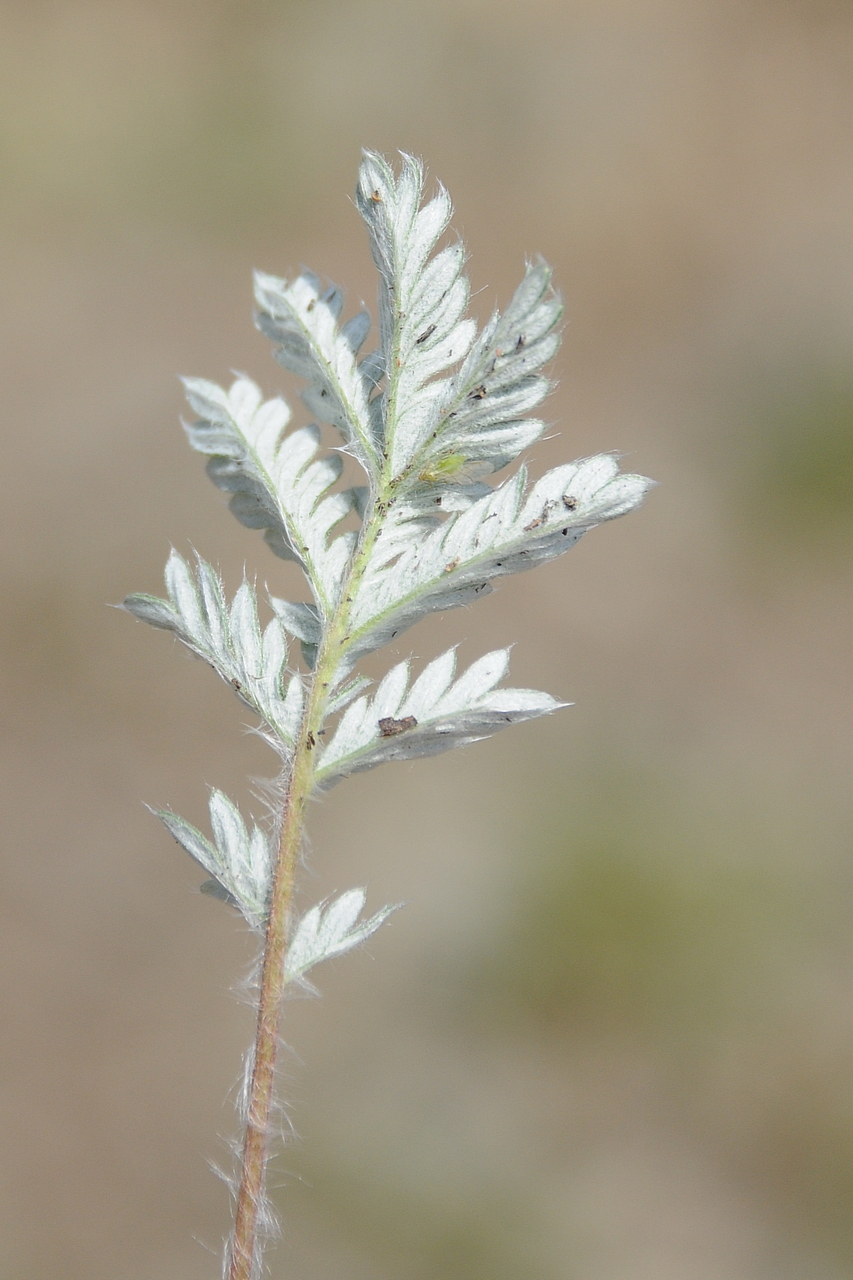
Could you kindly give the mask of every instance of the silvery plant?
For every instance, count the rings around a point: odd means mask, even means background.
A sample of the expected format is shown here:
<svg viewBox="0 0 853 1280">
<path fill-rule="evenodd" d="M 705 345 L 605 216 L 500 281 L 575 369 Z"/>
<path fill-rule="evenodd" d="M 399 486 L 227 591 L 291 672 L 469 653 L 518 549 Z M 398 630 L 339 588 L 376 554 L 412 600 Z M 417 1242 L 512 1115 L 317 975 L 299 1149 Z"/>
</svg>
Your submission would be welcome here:
<svg viewBox="0 0 853 1280">
<path fill-rule="evenodd" d="M 456 240 L 439 247 L 448 227 L 452 204 L 443 188 L 425 202 L 423 166 L 405 154 L 398 174 L 377 154 L 367 152 L 361 164 L 356 195 L 379 275 L 378 345 L 362 356 L 372 321 L 365 310 L 342 322 L 343 293 L 307 271 L 292 280 L 256 275 L 257 325 L 272 342 L 276 361 L 305 381 L 302 400 L 313 418 L 336 429 L 333 446 L 326 446 L 318 424 L 291 427 L 291 410 L 279 395 L 267 400 L 252 380 L 240 375 L 227 390 L 202 378 L 184 380 L 195 421 L 185 427 L 191 447 L 208 457 L 207 471 L 241 524 L 260 531 L 273 554 L 300 566 L 311 598 L 299 602 L 268 595 L 262 625 L 255 586 L 246 578 L 229 602 L 217 571 L 198 555 L 192 563 L 173 551 L 165 571 L 166 596 L 131 595 L 124 605 L 134 616 L 172 633 L 230 684 L 281 762 L 269 809 L 262 823 L 247 822 L 225 793 L 211 792 L 209 836 L 169 810 L 158 813 L 166 828 L 208 875 L 203 888 L 238 910 L 259 939 L 257 1033 L 247 1061 L 240 1106 L 244 1131 L 235 1188 L 235 1219 L 222 1273 L 230 1280 L 257 1280 L 263 1270 L 262 1251 L 276 1224 L 265 1194 L 265 1173 L 277 1124 L 276 1065 L 283 997 L 321 961 L 348 951 L 376 931 L 393 908 L 364 917 L 365 891 L 356 888 L 296 916 L 293 900 L 308 801 L 352 773 L 457 747 L 564 706 L 545 693 L 503 686 L 509 650 L 493 650 L 459 673 L 454 648 L 431 660 L 414 679 L 408 661 L 396 662 L 376 686 L 356 671 L 359 659 L 390 643 L 425 614 L 472 603 L 493 589 L 494 580 L 560 556 L 596 524 L 627 513 L 641 502 L 650 482 L 623 472 L 608 454 L 558 466 L 531 484 L 523 466 L 495 485 L 489 482 L 541 436 L 545 424 L 532 415 L 551 387 L 542 370 L 557 351 L 562 307 L 543 261 L 529 265 L 504 314 L 495 312 L 480 331 L 470 317 L 464 246 Z M 360 467 L 364 484 L 341 488 L 344 455 Z"/>
</svg>

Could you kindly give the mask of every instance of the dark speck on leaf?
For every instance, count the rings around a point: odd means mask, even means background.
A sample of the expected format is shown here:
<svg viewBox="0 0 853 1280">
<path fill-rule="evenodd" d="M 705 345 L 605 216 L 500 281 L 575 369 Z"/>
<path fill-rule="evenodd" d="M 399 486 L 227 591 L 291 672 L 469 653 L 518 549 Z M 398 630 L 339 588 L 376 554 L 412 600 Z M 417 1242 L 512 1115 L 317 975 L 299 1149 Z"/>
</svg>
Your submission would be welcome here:
<svg viewBox="0 0 853 1280">
<path fill-rule="evenodd" d="M 381 738 L 391 737 L 415 728 L 418 722 L 415 717 L 411 715 L 398 719 L 388 716 L 379 719 L 378 724 Z"/>
</svg>

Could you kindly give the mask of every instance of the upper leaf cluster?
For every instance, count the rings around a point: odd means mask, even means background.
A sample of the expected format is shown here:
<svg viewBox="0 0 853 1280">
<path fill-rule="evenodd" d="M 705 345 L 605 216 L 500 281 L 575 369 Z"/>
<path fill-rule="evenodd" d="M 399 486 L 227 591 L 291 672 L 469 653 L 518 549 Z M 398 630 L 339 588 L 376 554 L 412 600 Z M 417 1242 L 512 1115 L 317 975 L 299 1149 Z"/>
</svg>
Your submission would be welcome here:
<svg viewBox="0 0 853 1280">
<path fill-rule="evenodd" d="M 185 379 L 187 398 L 197 418 L 186 426 L 189 443 L 208 458 L 208 472 L 243 525 L 261 530 L 273 552 L 301 566 L 312 600 L 269 599 L 273 617 L 262 629 L 254 588 L 245 580 L 229 606 L 216 572 L 200 558 L 195 571 L 174 552 L 166 571 L 167 597 L 130 596 L 125 605 L 135 615 L 170 631 L 213 666 L 262 720 L 264 734 L 288 762 L 296 751 L 310 751 L 313 784 L 324 788 L 350 774 L 389 760 L 429 754 L 473 741 L 510 723 L 547 713 L 561 705 L 542 692 L 496 688 L 507 667 L 507 651 L 488 654 L 456 679 L 453 649 L 434 660 L 412 684 L 408 662 L 395 665 L 369 697 L 364 678 L 343 682 L 359 657 L 385 644 L 429 611 L 467 604 L 489 590 L 494 579 L 542 563 L 564 552 L 594 525 L 626 513 L 641 502 L 650 482 L 622 472 L 610 454 L 556 467 L 530 485 L 524 468 L 493 488 L 486 479 L 515 460 L 544 430 L 534 411 L 551 387 L 543 369 L 558 349 L 561 306 L 545 262 L 531 263 L 504 313 L 495 312 L 480 331 L 467 313 L 470 292 L 462 243 L 445 239 L 452 207 L 443 187 L 425 201 L 423 166 L 405 154 L 397 174 L 379 154 L 365 152 L 355 195 L 379 274 L 378 345 L 362 356 L 371 321 L 364 309 L 342 324 L 343 293 L 306 270 L 293 281 L 256 274 L 257 325 L 273 342 L 275 359 L 306 382 L 302 400 L 319 423 L 332 424 L 341 435 L 339 448 L 324 451 L 318 425 L 290 428 L 291 411 L 280 396 L 266 401 L 252 380 L 240 375 L 228 390 L 201 379 Z M 170 829 L 252 922 L 262 919 L 273 865 L 267 838 L 257 827 L 251 835 L 231 803 L 217 791 L 211 801 L 214 844 L 173 814 L 162 814 Z M 363 902 L 345 896 L 297 931 L 295 973 L 375 926 L 354 924 Z M 311 677 L 288 670 L 288 635 L 297 638 Z M 361 466 L 366 484 L 340 488 L 345 454 Z"/>
<path fill-rule="evenodd" d="M 465 316 L 471 288 L 464 273 L 465 249 L 458 240 L 434 252 L 449 223 L 452 205 L 444 188 L 423 206 L 423 170 L 418 160 L 404 155 L 399 179 L 381 156 L 367 152 L 361 166 L 356 201 L 368 228 L 374 260 L 380 273 L 380 337 L 388 379 L 382 398 L 383 445 L 389 474 L 409 492 L 427 487 L 431 494 L 473 462 L 487 472 L 502 468 L 542 433 L 543 423 L 528 416 L 549 390 L 550 383 L 538 371 L 557 352 L 562 305 L 550 287 L 551 271 L 543 262 L 530 267 L 503 317 L 496 312 L 478 337 L 473 320 Z"/>
</svg>

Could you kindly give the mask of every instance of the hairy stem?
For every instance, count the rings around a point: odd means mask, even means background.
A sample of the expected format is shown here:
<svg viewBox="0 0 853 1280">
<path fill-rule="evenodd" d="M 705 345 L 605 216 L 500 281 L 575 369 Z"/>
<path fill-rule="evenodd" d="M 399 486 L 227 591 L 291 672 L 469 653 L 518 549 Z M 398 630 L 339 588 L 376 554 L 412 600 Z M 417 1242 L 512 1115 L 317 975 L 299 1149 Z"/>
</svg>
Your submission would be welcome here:
<svg viewBox="0 0 853 1280">
<path fill-rule="evenodd" d="M 330 690 L 350 642 L 347 627 L 351 596 L 364 571 L 377 536 L 384 507 L 378 502 L 365 522 L 336 613 L 327 628 L 318 658 L 297 746 L 292 759 L 283 809 L 279 852 L 273 880 L 263 954 L 257 1026 L 229 1270 L 227 1280 L 255 1280 L 271 1117 L 275 1099 L 275 1073 L 282 1003 L 287 982 L 285 969 L 289 920 L 305 819 L 305 808 L 313 788 L 315 765 L 314 747 L 326 713 Z"/>
<path fill-rule="evenodd" d="M 304 809 L 311 787 L 313 768 L 308 735 L 309 703 L 301 738 L 295 753 L 284 806 L 279 855 L 273 883 L 264 949 L 255 1045 L 230 1264 L 229 1280 L 252 1280 L 256 1273 L 254 1264 L 258 1248 L 258 1232 L 263 1196 L 270 1119 L 274 1101 L 275 1072 L 282 1001 L 286 984 L 285 967 L 288 922 L 304 822 Z"/>
</svg>

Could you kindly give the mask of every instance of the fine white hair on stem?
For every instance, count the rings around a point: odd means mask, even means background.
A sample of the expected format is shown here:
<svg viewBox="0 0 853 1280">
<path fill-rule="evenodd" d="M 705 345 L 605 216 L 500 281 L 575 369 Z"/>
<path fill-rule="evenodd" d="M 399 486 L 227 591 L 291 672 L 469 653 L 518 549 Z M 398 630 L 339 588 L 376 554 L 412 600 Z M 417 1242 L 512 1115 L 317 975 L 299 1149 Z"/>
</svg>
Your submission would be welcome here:
<svg viewBox="0 0 853 1280">
<path fill-rule="evenodd" d="M 270 551 L 301 569 L 307 599 L 284 600 L 276 583 L 263 600 L 247 574 L 230 599 L 218 571 L 198 554 L 192 562 L 173 550 L 165 570 L 165 595 L 131 594 L 122 606 L 141 620 L 171 633 L 230 686 L 279 760 L 279 774 L 256 793 L 266 812 L 259 823 L 216 787 L 209 794 L 209 835 L 167 808 L 154 809 L 172 836 L 207 873 L 202 889 L 236 909 L 259 940 L 258 965 L 242 986 L 257 1011 L 257 1031 L 235 1099 L 242 1127 L 237 1177 L 223 1176 L 235 1195 L 235 1223 L 224 1261 L 226 1280 L 259 1280 L 264 1246 L 278 1230 L 266 1191 L 266 1171 L 275 1140 L 293 1131 L 277 1091 L 282 1003 L 288 994 L 314 990 L 307 974 L 372 937 L 396 907 L 368 908 L 365 888 L 346 889 L 296 914 L 294 893 L 303 855 L 307 803 L 341 780 L 381 764 L 455 749 L 570 705 L 540 691 L 505 686 L 510 650 L 494 649 L 458 672 L 455 645 L 428 662 L 416 676 L 407 660 L 394 663 L 376 684 L 355 670 L 360 659 L 388 644 L 430 612 L 471 605 L 504 577 L 559 557 L 594 527 L 639 507 L 652 482 L 622 471 L 611 452 L 559 465 L 532 482 L 524 466 L 497 480 L 546 429 L 535 411 L 553 386 L 545 370 L 559 348 L 562 304 L 544 260 L 529 261 L 509 304 L 478 329 L 468 312 L 470 290 L 462 241 L 446 238 L 453 208 L 443 186 L 426 198 L 422 162 L 404 153 L 397 169 L 376 152 L 364 151 L 355 195 L 379 277 L 377 334 L 364 307 L 346 319 L 343 290 L 307 270 L 290 280 L 259 271 L 255 276 L 256 320 L 280 364 L 303 380 L 302 400 L 314 421 L 297 423 L 281 394 L 266 399 L 253 379 L 238 373 L 228 388 L 202 378 L 183 379 L 193 419 L 184 424 L 189 446 L 207 458 L 207 472 L 242 525 L 261 532 Z M 345 455 L 363 471 L 363 484 L 341 484 Z M 318 423 L 333 426 L 339 439 L 328 448 Z"/>
</svg>

